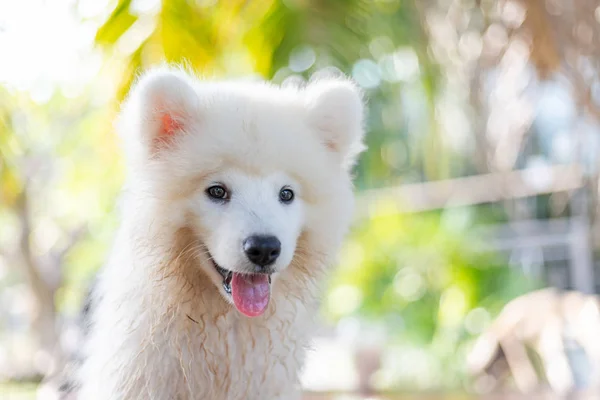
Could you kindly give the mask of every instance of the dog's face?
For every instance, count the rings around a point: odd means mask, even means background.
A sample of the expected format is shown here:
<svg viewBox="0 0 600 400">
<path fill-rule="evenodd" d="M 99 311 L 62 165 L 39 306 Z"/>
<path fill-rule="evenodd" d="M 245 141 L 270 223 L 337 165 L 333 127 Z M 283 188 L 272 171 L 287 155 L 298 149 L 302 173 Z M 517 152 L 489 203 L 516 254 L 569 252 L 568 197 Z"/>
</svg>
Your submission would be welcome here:
<svg viewBox="0 0 600 400">
<path fill-rule="evenodd" d="M 346 80 L 329 80 L 312 83 L 303 89 L 274 87 L 263 83 L 201 82 L 179 71 L 158 70 L 143 77 L 133 90 L 122 111 L 119 129 L 125 140 L 134 180 L 142 190 L 166 204 L 165 215 L 156 216 L 166 222 L 195 232 L 199 242 L 195 249 L 200 260 L 198 268 L 210 277 L 224 297 L 246 316 L 260 316 L 268 306 L 270 287 L 298 254 L 299 238 L 308 232 L 326 248 L 322 252 L 335 251 L 347 227 L 352 205 L 352 195 L 348 170 L 361 150 L 363 109 L 359 91 Z"/>
<path fill-rule="evenodd" d="M 197 224 L 203 226 L 204 242 L 215 263 L 228 271 L 250 274 L 258 273 L 271 274 L 281 271 L 289 265 L 294 254 L 297 239 L 302 229 L 303 215 L 302 185 L 284 172 L 276 172 L 269 174 L 254 175 L 245 171 L 232 168 L 225 168 L 207 176 L 204 186 L 204 191 L 196 200 L 193 208 Z"/>
</svg>

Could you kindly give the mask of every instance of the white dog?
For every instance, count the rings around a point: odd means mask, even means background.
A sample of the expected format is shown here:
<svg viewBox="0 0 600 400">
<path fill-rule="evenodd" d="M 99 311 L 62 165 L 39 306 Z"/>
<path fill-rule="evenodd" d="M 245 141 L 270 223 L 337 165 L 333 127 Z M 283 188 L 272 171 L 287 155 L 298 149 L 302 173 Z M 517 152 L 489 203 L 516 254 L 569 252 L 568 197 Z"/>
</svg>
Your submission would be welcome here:
<svg viewBox="0 0 600 400">
<path fill-rule="evenodd" d="M 299 399 L 299 374 L 318 304 L 318 292 L 328 266 L 332 264 L 351 220 L 353 201 L 350 169 L 363 147 L 363 105 L 359 90 L 347 80 L 338 78 L 316 80 L 303 88 L 279 87 L 265 83 L 203 82 L 179 70 L 160 68 L 141 77 L 124 104 L 117 128 L 125 144 L 129 173 L 122 211 L 122 223 L 109 261 L 99 275 L 84 362 L 78 375 L 80 400 Z"/>
</svg>

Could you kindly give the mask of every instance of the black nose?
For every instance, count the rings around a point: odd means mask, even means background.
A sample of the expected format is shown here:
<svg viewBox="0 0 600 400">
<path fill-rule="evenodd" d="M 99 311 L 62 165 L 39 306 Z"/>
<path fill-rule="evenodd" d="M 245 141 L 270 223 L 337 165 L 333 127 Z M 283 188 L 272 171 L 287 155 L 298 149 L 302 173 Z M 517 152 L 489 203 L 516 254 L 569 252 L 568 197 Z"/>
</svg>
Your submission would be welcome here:
<svg viewBox="0 0 600 400">
<path fill-rule="evenodd" d="M 244 240 L 243 245 L 243 249 L 250 261 L 259 266 L 264 267 L 273 264 L 278 257 L 281 251 L 281 243 L 275 236 L 253 235 Z"/>
</svg>

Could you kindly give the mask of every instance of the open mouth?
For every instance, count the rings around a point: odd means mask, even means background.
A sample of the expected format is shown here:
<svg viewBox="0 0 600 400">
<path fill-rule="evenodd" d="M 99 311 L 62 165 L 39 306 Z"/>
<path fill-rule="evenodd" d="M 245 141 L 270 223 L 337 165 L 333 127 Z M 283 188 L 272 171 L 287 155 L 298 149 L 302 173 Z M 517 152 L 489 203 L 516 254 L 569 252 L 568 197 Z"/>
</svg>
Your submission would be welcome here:
<svg viewBox="0 0 600 400">
<path fill-rule="evenodd" d="M 223 281 L 222 283 L 224 291 L 230 295 L 231 295 L 231 284 L 233 273 L 233 272 L 225 269 L 219 266 L 213 261 L 213 264 L 218 273 L 223 277 Z"/>
<path fill-rule="evenodd" d="M 247 274 L 231 271 L 221 267 L 211 258 L 215 270 L 223 277 L 222 285 L 225 292 L 232 297 L 233 302 L 237 310 L 241 313 L 249 317 L 254 317 L 262 315 L 265 311 L 269 303 L 270 297 L 271 274 Z"/>
</svg>

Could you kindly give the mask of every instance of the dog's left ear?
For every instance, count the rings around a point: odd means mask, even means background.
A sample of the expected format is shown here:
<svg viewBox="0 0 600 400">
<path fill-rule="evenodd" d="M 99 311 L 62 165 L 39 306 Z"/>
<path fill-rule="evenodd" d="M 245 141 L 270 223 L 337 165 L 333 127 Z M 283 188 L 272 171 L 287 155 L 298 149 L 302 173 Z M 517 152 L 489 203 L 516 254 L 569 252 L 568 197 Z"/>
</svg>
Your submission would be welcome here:
<svg viewBox="0 0 600 400">
<path fill-rule="evenodd" d="M 311 125 L 317 129 L 323 143 L 327 148 L 341 157 L 341 162 L 348 168 L 353 165 L 357 157 L 365 148 L 362 141 L 364 134 L 364 106 L 362 93 L 358 87 L 350 81 L 345 79 L 330 79 L 312 82 L 306 89 L 308 113 Z"/>
</svg>

